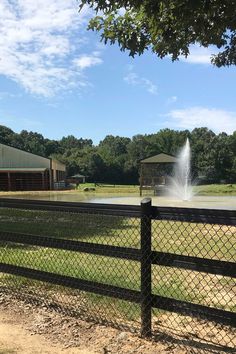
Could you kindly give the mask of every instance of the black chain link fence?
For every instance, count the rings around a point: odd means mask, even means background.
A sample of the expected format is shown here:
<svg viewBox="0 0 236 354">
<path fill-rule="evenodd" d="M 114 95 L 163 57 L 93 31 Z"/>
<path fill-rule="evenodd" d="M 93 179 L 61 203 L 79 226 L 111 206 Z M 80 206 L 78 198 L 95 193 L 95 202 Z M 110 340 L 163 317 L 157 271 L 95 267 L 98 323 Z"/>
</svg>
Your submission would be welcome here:
<svg viewBox="0 0 236 354">
<path fill-rule="evenodd" d="M 54 211 L 27 210 L 2 208 L 0 212 L 0 235 L 7 232 L 25 234 L 34 241 L 31 235 L 48 236 L 52 238 L 65 240 L 65 244 L 70 240 L 101 245 L 140 248 L 140 219 L 120 216 L 99 214 L 92 210 L 88 213 L 77 213 Z M 118 287 L 140 290 L 140 263 L 129 260 L 61 249 L 28 245 L 11 242 L 0 241 L 0 263 L 4 263 L 86 280 L 94 282 L 109 284 Z M 64 308 L 67 312 L 81 315 L 86 319 L 92 319 L 99 322 L 104 322 L 126 327 L 130 320 L 136 331 L 139 327 L 140 310 L 138 305 L 122 300 L 69 288 L 65 286 L 58 286 L 12 275 L 7 275 L 3 273 L 0 279 L 2 287 L 12 290 L 22 296 L 30 296 L 33 301 L 41 300 L 51 306 Z M 50 279 L 53 281 L 53 274 Z"/>
<path fill-rule="evenodd" d="M 235 269 L 236 252 L 235 248 L 236 242 L 236 227 L 232 225 L 225 225 L 201 223 L 171 221 L 167 220 L 163 221 L 154 220 L 152 227 L 152 246 L 155 251 L 191 257 L 198 257 L 210 260 L 231 262 L 225 265 L 234 263 L 234 273 Z M 208 273 L 209 269 L 204 269 L 204 271 L 199 271 L 197 266 L 193 265 L 192 269 L 186 269 L 153 265 L 152 275 L 153 293 L 165 297 L 187 302 L 236 313 L 236 281 L 235 277 L 221 275 Z M 203 316 L 191 316 L 191 308 L 188 316 L 179 314 L 172 312 L 160 311 L 153 308 L 153 330 L 157 338 L 166 340 L 167 338 L 176 344 L 182 345 L 191 344 L 191 347 L 195 349 L 197 353 L 207 351 L 216 353 L 224 352 L 231 348 L 236 349 L 236 332 L 234 327 L 221 324 L 203 318 Z"/>
<path fill-rule="evenodd" d="M 14 293 L 16 297 L 21 297 L 86 319 L 109 324 L 137 332 L 141 331 L 142 335 L 150 335 L 152 330 L 152 338 L 188 348 L 189 352 L 209 352 L 216 353 L 234 351 L 236 344 L 235 320 L 236 316 L 236 292 L 235 263 L 236 225 L 234 218 L 220 223 L 210 221 L 208 224 L 204 214 L 204 222 L 182 221 L 174 220 L 170 216 L 160 217 L 157 207 L 155 211 L 159 216 L 142 215 L 140 207 L 132 207 L 130 212 L 126 209 L 110 207 L 100 209 L 93 206 L 85 208 L 68 203 L 54 204 L 54 208 L 48 206 L 54 203 L 22 205 L 20 201 L 12 205 L 7 202 L 1 203 L 0 214 L 0 273 L 0 291 Z M 205 309 L 217 309 L 219 313 L 208 313 Z M 27 273 L 29 268 L 39 273 Z M 199 262 L 199 258 L 207 260 L 206 266 L 203 260 Z M 149 235 L 153 242 L 147 242 Z M 223 263 L 215 263 L 210 261 L 223 261 Z"/>
</svg>

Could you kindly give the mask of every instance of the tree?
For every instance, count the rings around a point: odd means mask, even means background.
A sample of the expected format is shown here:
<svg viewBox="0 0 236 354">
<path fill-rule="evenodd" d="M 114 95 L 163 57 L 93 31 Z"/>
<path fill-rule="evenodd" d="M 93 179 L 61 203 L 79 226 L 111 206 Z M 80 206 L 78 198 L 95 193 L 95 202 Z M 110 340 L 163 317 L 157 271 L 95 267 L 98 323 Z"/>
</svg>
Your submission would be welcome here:
<svg viewBox="0 0 236 354">
<path fill-rule="evenodd" d="M 236 0 L 165 0 L 161 1 L 153 0 L 122 0 L 118 1 L 112 0 L 81 0 L 80 10 L 86 5 L 94 9 L 97 15 L 90 20 L 88 28 L 97 31 L 101 31 L 101 40 L 111 44 L 118 43 L 122 51 L 128 50 L 130 55 L 142 54 L 145 50 L 150 49 L 160 57 L 170 56 L 173 61 L 177 60 L 181 55 L 188 56 L 190 46 L 197 43 L 203 47 L 207 47 L 212 44 L 222 51 L 212 57 L 212 63 L 218 67 L 229 65 L 236 64 L 236 23 L 235 18 L 236 4 Z"/>
<path fill-rule="evenodd" d="M 234 155 L 230 147 L 229 140 L 229 136 L 225 133 L 221 133 L 213 139 L 213 145 L 214 149 L 212 149 L 212 153 L 211 154 L 213 158 L 211 159 L 214 161 L 215 179 L 218 182 L 230 182 L 232 178 L 232 171 L 234 163 Z"/>
<path fill-rule="evenodd" d="M 35 154 L 41 155 L 46 157 L 44 142 L 44 138 L 41 134 L 34 132 L 31 131 L 29 132 L 25 130 L 22 130 L 19 135 L 19 142 L 21 139 L 23 147 L 23 149 L 32 153 Z"/>
<path fill-rule="evenodd" d="M 77 148 L 81 149 L 86 146 L 92 146 L 93 143 L 91 139 L 81 139 L 83 138 L 78 139 L 72 135 L 68 135 L 67 137 L 64 137 L 59 141 L 60 147 L 62 151 L 63 152 L 69 149 Z"/>
<path fill-rule="evenodd" d="M 16 134 L 9 128 L 2 125 L 0 125 L 0 143 L 4 144 L 8 144 L 10 145 L 14 135 Z"/>
<path fill-rule="evenodd" d="M 203 181 L 214 182 L 215 176 L 215 163 L 212 156 L 212 151 L 214 148 L 213 142 L 215 137 L 215 133 L 207 128 L 203 127 L 201 128 L 196 128 L 191 132 L 190 141 L 192 153 L 192 172 L 194 177 L 197 176 L 203 179 Z"/>
<path fill-rule="evenodd" d="M 44 139 L 45 151 L 46 156 L 49 157 L 53 154 L 57 153 L 60 149 L 59 150 L 59 145 L 58 141 L 54 140 L 46 139 Z"/>
<path fill-rule="evenodd" d="M 130 139 L 125 137 L 121 137 L 117 136 L 107 135 L 99 144 L 99 150 L 101 154 L 104 154 L 104 158 L 109 158 L 113 159 L 123 154 L 127 154 L 127 146 L 130 142 Z"/>
<path fill-rule="evenodd" d="M 150 147 L 149 155 L 156 155 L 154 154 L 164 153 L 173 155 L 177 155 L 179 151 L 180 147 L 181 147 L 185 144 L 187 137 L 190 137 L 190 133 L 188 130 L 182 131 L 176 131 L 171 129 L 165 128 L 167 129 L 163 129 L 156 133 L 148 136 L 148 140 L 150 144 L 151 149 Z"/>
</svg>

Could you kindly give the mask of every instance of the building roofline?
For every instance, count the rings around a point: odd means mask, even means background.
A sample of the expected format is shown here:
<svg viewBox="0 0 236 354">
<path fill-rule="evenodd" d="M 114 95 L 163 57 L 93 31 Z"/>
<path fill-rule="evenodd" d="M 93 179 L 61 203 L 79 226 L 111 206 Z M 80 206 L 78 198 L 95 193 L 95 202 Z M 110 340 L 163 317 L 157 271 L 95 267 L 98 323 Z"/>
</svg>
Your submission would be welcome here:
<svg viewBox="0 0 236 354">
<path fill-rule="evenodd" d="M 0 141 L 0 145 L 6 146 L 12 148 L 13 148 L 20 151 L 28 153 L 32 155 L 41 157 L 45 159 L 50 160 L 51 158 L 46 157 L 42 155 L 36 154 L 33 153 L 26 150 L 24 150 L 20 148 L 15 147 L 9 144 L 1 143 Z"/>
<path fill-rule="evenodd" d="M 161 154 L 165 154 L 166 155 L 177 159 L 177 157 L 176 156 L 171 154 L 167 154 L 167 153 L 162 151 L 162 152 L 159 153 L 154 155 L 150 155 L 144 158 L 138 160 L 138 163 L 141 163 L 142 161 L 152 157 L 157 156 Z"/>
<path fill-rule="evenodd" d="M 17 172 L 21 173 L 34 172 L 43 172 L 48 170 L 48 168 L 31 168 L 27 167 L 25 168 L 21 167 L 17 167 L 13 168 L 9 167 L 4 168 L 0 167 L 0 173 L 4 173 L 8 172 L 12 173 Z"/>
</svg>

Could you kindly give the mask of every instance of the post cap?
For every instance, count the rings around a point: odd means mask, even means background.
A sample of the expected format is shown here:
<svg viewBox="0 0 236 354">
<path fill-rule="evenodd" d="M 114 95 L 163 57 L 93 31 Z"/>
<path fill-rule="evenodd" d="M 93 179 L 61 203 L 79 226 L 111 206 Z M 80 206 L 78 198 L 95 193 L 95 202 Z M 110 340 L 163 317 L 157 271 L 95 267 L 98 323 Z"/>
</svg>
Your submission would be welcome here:
<svg viewBox="0 0 236 354">
<path fill-rule="evenodd" d="M 141 200 L 141 204 L 151 204 L 152 200 L 153 199 L 147 197 Z"/>
</svg>

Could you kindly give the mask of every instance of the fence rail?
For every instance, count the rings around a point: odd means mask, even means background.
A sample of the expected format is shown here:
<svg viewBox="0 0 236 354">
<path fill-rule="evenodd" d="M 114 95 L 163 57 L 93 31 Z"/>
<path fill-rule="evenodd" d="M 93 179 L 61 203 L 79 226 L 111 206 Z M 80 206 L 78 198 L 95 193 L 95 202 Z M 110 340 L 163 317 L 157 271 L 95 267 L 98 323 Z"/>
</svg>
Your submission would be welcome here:
<svg viewBox="0 0 236 354">
<path fill-rule="evenodd" d="M 0 202 L 0 208 L 28 210 L 52 211 L 78 214 L 91 213 L 107 216 L 122 216 L 128 218 L 140 218 L 140 248 L 110 245 L 93 242 L 87 242 L 55 237 L 54 235 L 39 235 L 22 232 L 15 232 L 0 229 L 0 243 L 10 243 L 69 251 L 132 261 L 140 262 L 140 290 L 134 290 L 105 283 L 77 278 L 72 276 L 64 275 L 5 262 L 0 262 L 0 272 L 64 286 L 92 293 L 120 299 L 140 304 L 141 308 L 141 335 L 149 337 L 152 333 L 152 308 L 163 310 L 216 322 L 236 328 L 236 316 L 235 312 L 169 297 L 153 294 L 152 289 L 152 264 L 165 267 L 227 277 L 236 279 L 236 264 L 233 256 L 233 261 L 229 261 L 153 250 L 152 245 L 152 236 L 153 232 L 152 221 L 165 221 L 187 223 L 216 225 L 221 226 L 236 226 L 236 211 L 199 209 L 151 207 L 151 201 L 147 198 L 142 201 L 141 206 L 79 203 L 53 202 L 34 200 L 25 200 L 2 198 Z"/>
<path fill-rule="evenodd" d="M 208 259 L 197 257 L 180 255 L 161 252 L 152 251 L 151 257 L 152 259 L 152 264 L 160 265 L 178 268 L 213 274 L 218 275 L 228 276 L 229 277 L 236 278 L 236 263 L 232 262 L 223 261 Z"/>
<path fill-rule="evenodd" d="M 0 207 L 21 209 L 30 210 L 58 211 L 64 212 L 83 213 L 95 212 L 104 215 L 112 215 L 121 216 L 134 217 L 140 218 L 141 214 L 140 207 L 132 205 L 106 204 L 93 203 L 73 202 L 43 201 L 45 200 L 34 200 L 6 198 L 0 198 Z"/>
</svg>

